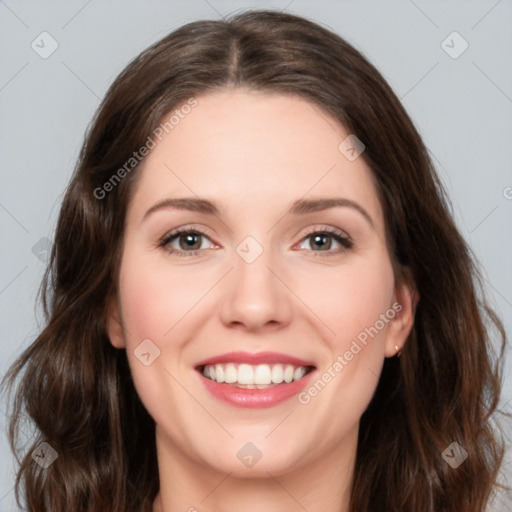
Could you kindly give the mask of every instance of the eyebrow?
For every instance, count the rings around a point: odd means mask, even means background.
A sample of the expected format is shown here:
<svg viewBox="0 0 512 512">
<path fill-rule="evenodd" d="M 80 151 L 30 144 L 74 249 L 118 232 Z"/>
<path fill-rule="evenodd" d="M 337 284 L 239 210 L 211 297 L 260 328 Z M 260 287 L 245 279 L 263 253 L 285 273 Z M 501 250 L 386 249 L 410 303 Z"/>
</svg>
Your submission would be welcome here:
<svg viewBox="0 0 512 512">
<path fill-rule="evenodd" d="M 374 221 L 365 209 L 361 205 L 356 202 L 346 198 L 336 197 L 331 198 L 309 199 L 300 199 L 293 202 L 291 207 L 287 213 L 293 215 L 299 215 L 322 211 L 336 207 L 348 207 L 356 210 L 365 218 L 372 228 L 375 228 Z M 144 215 L 143 220 L 144 220 L 156 211 L 174 208 L 194 212 L 215 216 L 220 216 L 220 209 L 216 202 L 201 198 L 195 197 L 186 197 L 182 198 L 168 198 L 158 202 L 149 209 Z"/>
</svg>

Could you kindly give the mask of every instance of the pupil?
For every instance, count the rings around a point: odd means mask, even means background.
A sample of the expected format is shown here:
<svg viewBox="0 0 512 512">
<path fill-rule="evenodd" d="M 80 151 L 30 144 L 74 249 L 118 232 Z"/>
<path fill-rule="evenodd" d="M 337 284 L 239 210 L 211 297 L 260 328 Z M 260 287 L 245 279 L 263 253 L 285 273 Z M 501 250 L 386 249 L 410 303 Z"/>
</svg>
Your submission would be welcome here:
<svg viewBox="0 0 512 512">
<path fill-rule="evenodd" d="M 331 245 L 325 243 L 325 239 L 329 236 L 325 235 L 317 235 L 313 238 L 315 239 L 315 244 L 319 244 L 321 246 L 319 247 L 325 248 L 325 246 Z M 322 241 L 323 239 L 323 243 Z M 328 246 L 327 248 L 329 248 Z"/>
<path fill-rule="evenodd" d="M 189 234 L 185 236 L 185 241 L 186 247 L 191 248 L 193 248 L 197 243 L 197 239 L 199 235 L 195 234 Z M 314 238 L 315 242 L 314 243 L 322 248 L 326 248 L 325 247 L 329 248 L 330 244 L 327 244 L 325 240 L 329 237 L 326 235 L 315 235 Z"/>
<path fill-rule="evenodd" d="M 195 234 L 188 234 L 184 236 L 185 240 L 185 247 L 188 248 L 194 248 L 194 245 L 197 244 L 197 240 L 193 240 L 196 239 L 197 239 L 199 235 Z"/>
</svg>

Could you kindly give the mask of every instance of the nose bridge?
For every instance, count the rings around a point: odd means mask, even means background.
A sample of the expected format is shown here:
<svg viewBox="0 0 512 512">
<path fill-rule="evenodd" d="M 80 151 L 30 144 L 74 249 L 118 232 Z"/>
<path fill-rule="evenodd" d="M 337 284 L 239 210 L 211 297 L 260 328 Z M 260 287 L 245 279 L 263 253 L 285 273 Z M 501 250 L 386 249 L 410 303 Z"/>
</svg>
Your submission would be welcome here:
<svg viewBox="0 0 512 512">
<path fill-rule="evenodd" d="M 272 267 L 272 259 L 271 255 L 272 251 L 267 241 L 261 242 L 252 236 L 248 236 L 235 248 L 236 256 L 234 259 L 234 269 L 237 281 L 237 287 L 252 288 L 255 292 L 259 288 L 265 289 L 274 284 L 267 282 L 272 275 L 268 267 Z M 263 243 L 267 244 L 264 248 Z"/>
<path fill-rule="evenodd" d="M 273 252 L 270 247 L 264 247 L 263 243 L 252 236 L 247 236 L 236 247 L 233 256 L 233 267 L 224 299 L 221 312 L 222 320 L 226 323 L 240 323 L 249 328 L 254 329 L 269 323 L 285 323 L 289 320 L 290 306 L 286 288 L 271 270 L 276 264 L 272 256 Z"/>
</svg>

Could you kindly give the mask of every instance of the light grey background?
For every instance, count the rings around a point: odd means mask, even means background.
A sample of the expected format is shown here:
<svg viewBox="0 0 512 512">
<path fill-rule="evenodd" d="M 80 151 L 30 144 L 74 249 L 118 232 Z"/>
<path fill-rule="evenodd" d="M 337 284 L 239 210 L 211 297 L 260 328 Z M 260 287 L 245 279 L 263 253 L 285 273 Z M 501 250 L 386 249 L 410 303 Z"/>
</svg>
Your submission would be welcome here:
<svg viewBox="0 0 512 512">
<path fill-rule="evenodd" d="M 457 223 L 483 265 L 488 291 L 511 336 L 512 330 L 512 6 L 511 0 L 432 2 L 418 0 L 376 1 L 340 1 L 308 2 L 304 0 L 260 1 L 194 0 L 178 2 L 74 0 L 68 2 L 0 0 L 0 139 L 1 143 L 0 224 L 2 232 L 0 277 L 1 351 L 0 375 L 38 332 L 36 294 L 44 269 L 46 238 L 51 239 L 62 197 L 82 143 L 85 129 L 112 80 L 137 53 L 185 22 L 207 18 L 214 19 L 248 8 L 273 8 L 305 16 L 335 30 L 370 58 L 400 97 L 424 139 L 451 196 Z M 14 511 L 13 460 L 4 436 L 0 441 L 0 511 Z M 512 365 L 508 360 L 502 407 L 512 413 Z M 58 44 L 57 50 L 45 60 L 31 47 L 32 41 L 40 53 L 50 50 L 51 40 L 40 33 L 47 31 Z M 492 511 L 512 511 L 512 499 L 502 494 Z M 459 57 L 453 58 L 464 46 L 464 41 L 450 34 L 456 30 L 470 46 Z M 0 419 L 4 428 L 6 424 L 5 406 L 2 402 Z M 504 474 L 512 473 L 510 454 Z"/>
</svg>

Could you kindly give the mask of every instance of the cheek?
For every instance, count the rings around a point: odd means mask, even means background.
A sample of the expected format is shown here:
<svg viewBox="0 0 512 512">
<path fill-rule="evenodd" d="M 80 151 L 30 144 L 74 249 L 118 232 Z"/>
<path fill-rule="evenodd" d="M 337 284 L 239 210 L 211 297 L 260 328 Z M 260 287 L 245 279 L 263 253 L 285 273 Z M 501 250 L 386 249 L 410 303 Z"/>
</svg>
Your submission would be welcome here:
<svg viewBox="0 0 512 512">
<path fill-rule="evenodd" d="M 322 276 L 318 274 L 308 276 L 309 287 L 302 285 L 302 291 L 305 301 L 328 328 L 323 330 L 327 356 L 322 362 L 319 378 L 305 394 L 303 403 L 314 401 L 317 414 L 328 416 L 333 406 L 345 412 L 333 424 L 333 436 L 337 428 L 342 428 L 341 424 L 349 425 L 356 421 L 364 411 L 374 393 L 383 364 L 386 333 L 390 317 L 385 316 L 392 306 L 394 289 L 394 277 L 391 263 L 386 253 L 382 252 L 370 260 L 366 259 L 356 260 L 334 272 L 329 268 L 329 274 Z M 382 314 L 388 321 L 382 321 Z M 315 396 L 323 396 L 317 400 Z"/>
<path fill-rule="evenodd" d="M 332 268 L 323 277 L 317 274 L 309 276 L 310 288 L 302 287 L 303 294 L 309 293 L 304 300 L 329 328 L 323 330 L 324 357 L 316 379 L 297 397 L 303 406 L 304 421 L 311 429 L 311 438 L 322 439 L 326 449 L 335 449 L 336 443 L 358 424 L 376 389 L 384 360 L 384 343 L 387 325 L 381 318 L 392 305 L 394 282 L 392 266 L 385 252 L 366 259 L 354 260 L 333 272 Z"/>
<path fill-rule="evenodd" d="M 329 322 L 334 326 L 336 335 L 330 338 L 330 350 L 333 360 L 328 364 L 330 375 L 334 374 L 332 390 L 332 403 L 337 403 L 344 411 L 351 411 L 357 418 L 363 413 L 375 390 L 384 360 L 384 352 L 387 326 L 391 316 L 386 317 L 386 312 L 390 313 L 394 288 L 394 278 L 391 263 L 384 257 L 369 265 L 355 266 L 337 282 L 338 297 L 331 302 Z"/>
<path fill-rule="evenodd" d="M 191 405 L 178 382 L 184 381 L 180 372 L 180 363 L 186 338 L 180 330 L 182 326 L 180 320 L 197 300 L 187 289 L 179 272 L 174 273 L 164 272 L 154 264 L 149 266 L 142 255 L 134 256 L 130 255 L 122 261 L 119 284 L 123 322 L 126 335 L 126 351 L 132 377 L 136 391 L 145 408 L 157 424 L 166 424 L 176 437 L 186 429 L 180 412 Z M 150 365 L 143 364 L 144 352 L 149 352 Z M 174 418 L 173 423 L 169 425 L 169 418 Z M 144 351 L 140 350 L 142 346 L 147 347 Z"/>
<path fill-rule="evenodd" d="M 394 278 L 391 263 L 384 253 L 370 261 L 361 259 L 339 267 L 339 269 L 329 268 L 318 269 L 313 272 L 303 273 L 308 278 L 300 278 L 300 283 L 297 288 L 299 295 L 326 327 L 325 331 L 332 346 L 338 350 L 345 350 L 346 345 L 359 334 L 376 323 L 379 319 L 391 306 L 394 289 Z"/>
<path fill-rule="evenodd" d="M 162 262 L 146 262 L 144 256 L 126 258 L 123 263 L 120 276 L 120 293 L 122 300 L 123 321 L 131 344 L 139 342 L 143 339 L 149 338 L 157 345 L 164 346 L 165 340 L 169 340 L 170 333 L 198 301 L 207 288 L 204 282 L 194 283 L 194 273 L 186 270 L 169 271 L 169 266 Z"/>
<path fill-rule="evenodd" d="M 171 403 L 178 404 L 182 391 L 172 376 L 180 381 L 190 362 L 186 360 L 185 347 L 190 339 L 190 334 L 197 323 L 195 315 L 206 302 L 201 300 L 219 277 L 213 276 L 211 280 L 205 272 L 199 272 L 187 267 L 169 263 L 164 255 L 155 257 L 155 253 L 133 248 L 125 253 L 120 271 L 119 284 L 119 293 L 121 300 L 122 320 L 126 335 L 126 349 L 135 385 L 142 400 L 150 411 L 158 411 L 161 405 L 158 401 L 158 397 L 168 397 Z M 157 350 L 158 356 L 150 366 L 144 366 L 135 354 L 140 352 L 138 348 L 144 340 L 150 340 Z"/>
</svg>

